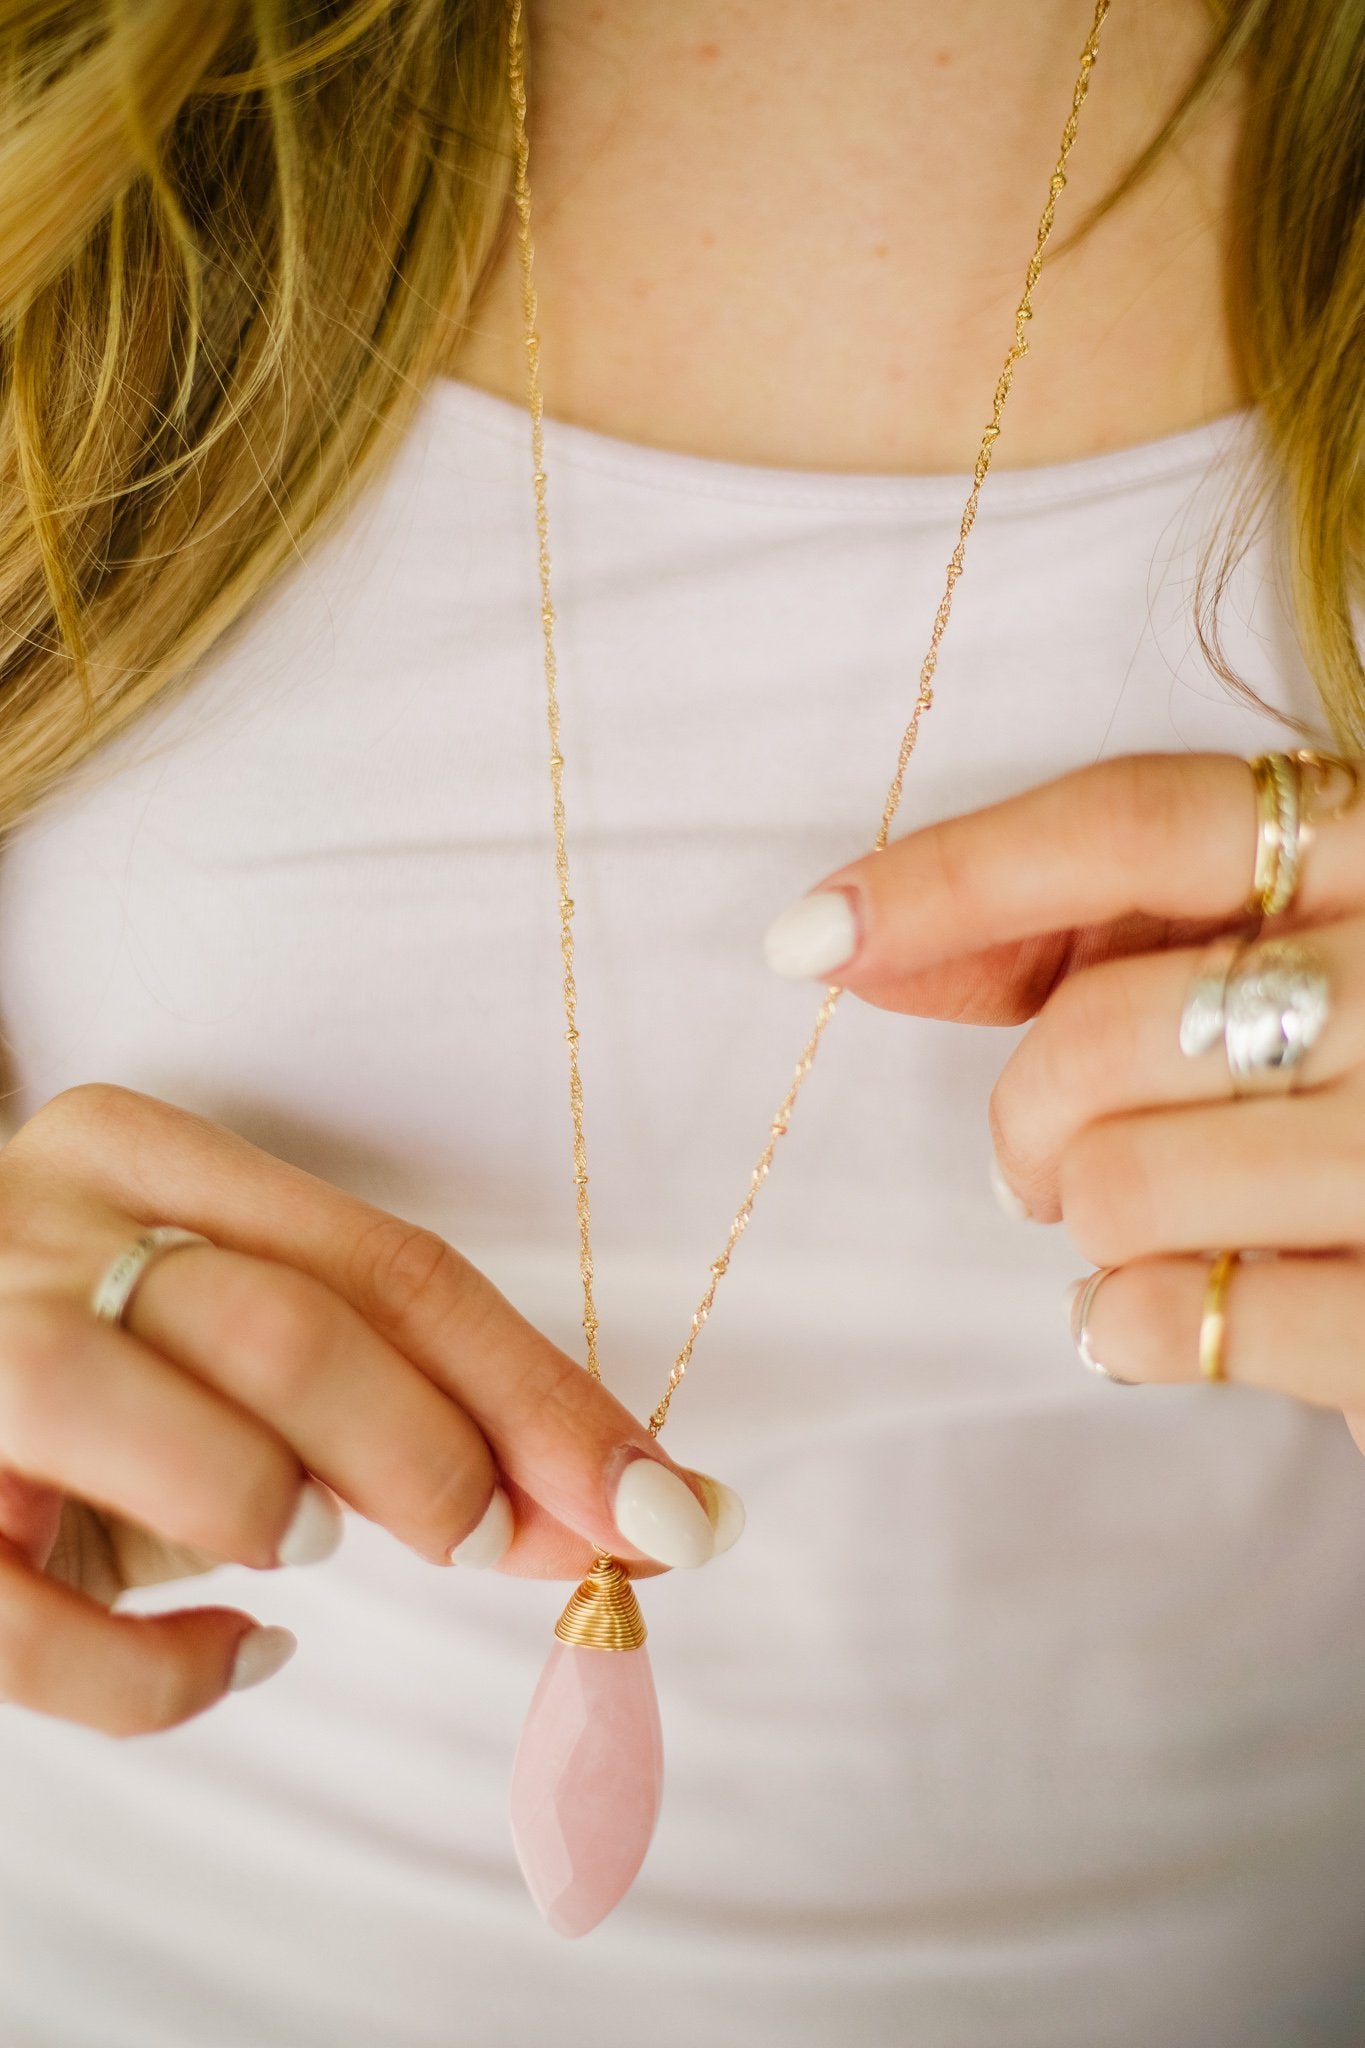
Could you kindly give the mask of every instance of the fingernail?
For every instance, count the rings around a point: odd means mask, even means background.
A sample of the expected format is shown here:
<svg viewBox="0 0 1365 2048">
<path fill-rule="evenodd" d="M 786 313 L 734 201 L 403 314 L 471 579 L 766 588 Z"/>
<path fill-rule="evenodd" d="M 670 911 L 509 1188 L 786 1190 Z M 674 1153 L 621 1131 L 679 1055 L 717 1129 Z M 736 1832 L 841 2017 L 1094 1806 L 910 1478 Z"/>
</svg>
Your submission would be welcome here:
<svg viewBox="0 0 1365 2048">
<path fill-rule="evenodd" d="M 693 1476 L 701 1487 L 714 1539 L 714 1555 L 719 1555 L 731 1548 L 743 1532 L 747 1520 L 743 1501 L 735 1491 L 710 1475 L 694 1471 Z"/>
<path fill-rule="evenodd" d="M 286 1566 L 302 1565 L 321 1561 L 334 1553 L 343 1538 L 343 1519 L 331 1496 L 313 1481 L 308 1481 L 302 1488 L 294 1515 L 278 1547 L 277 1556 L 279 1563 Z"/>
<path fill-rule="evenodd" d="M 1032 1220 L 1032 1213 L 1027 1204 L 1009 1185 L 1005 1179 L 998 1160 L 993 1153 L 989 1170 L 990 1183 L 997 1203 L 1002 1212 L 1013 1220 L 1021 1221 Z"/>
<path fill-rule="evenodd" d="M 281 1669 L 292 1657 L 297 1647 L 297 1639 L 289 1629 L 276 1626 L 258 1626 L 253 1628 L 239 1641 L 228 1685 L 229 1690 L 244 1690 L 263 1682 Z"/>
<path fill-rule="evenodd" d="M 500 1486 L 495 1486 L 491 1499 L 481 1519 L 472 1531 L 449 1551 L 449 1562 L 475 1569 L 488 1569 L 500 1562 L 510 1546 L 514 1532 L 514 1520 L 509 1498 Z"/>
<path fill-rule="evenodd" d="M 647 1456 L 637 1456 L 627 1465 L 616 1490 L 613 1511 L 617 1527 L 630 1544 L 650 1558 L 670 1566 L 693 1567 L 707 1562 L 716 1552 L 716 1539 L 708 1513 L 684 1481 L 660 1462 Z"/>
<path fill-rule="evenodd" d="M 768 965 L 778 974 L 793 978 L 822 976 L 847 963 L 858 947 L 858 928 L 851 892 L 838 889 L 814 892 L 788 907 L 772 922 L 763 939 L 763 950 Z"/>
</svg>

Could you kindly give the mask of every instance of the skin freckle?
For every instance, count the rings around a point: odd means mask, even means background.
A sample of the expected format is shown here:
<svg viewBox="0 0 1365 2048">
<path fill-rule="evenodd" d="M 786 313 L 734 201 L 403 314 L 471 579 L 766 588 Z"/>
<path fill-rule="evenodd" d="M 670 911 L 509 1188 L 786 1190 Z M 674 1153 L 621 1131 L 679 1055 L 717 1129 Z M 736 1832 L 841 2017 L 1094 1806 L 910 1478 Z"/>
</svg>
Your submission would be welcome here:
<svg viewBox="0 0 1365 2048">
<path fill-rule="evenodd" d="M 933 54 L 933 63 L 938 68 L 946 68 L 952 64 L 952 51 L 945 49 L 938 49 Z"/>
<path fill-rule="evenodd" d="M 696 55 L 702 63 L 713 63 L 720 57 L 720 47 L 716 42 L 708 41 L 697 45 Z"/>
</svg>

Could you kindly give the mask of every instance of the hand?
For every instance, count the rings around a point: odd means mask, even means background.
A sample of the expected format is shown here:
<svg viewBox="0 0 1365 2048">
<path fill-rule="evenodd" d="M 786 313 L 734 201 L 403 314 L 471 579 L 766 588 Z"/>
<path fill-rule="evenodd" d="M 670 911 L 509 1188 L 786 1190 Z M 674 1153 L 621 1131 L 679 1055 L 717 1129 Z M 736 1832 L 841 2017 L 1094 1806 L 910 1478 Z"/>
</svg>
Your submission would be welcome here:
<svg viewBox="0 0 1365 2048">
<path fill-rule="evenodd" d="M 1084 1257 L 1113 1270 L 1095 1294 L 1088 1329 L 1091 1349 L 1113 1376 L 1129 1382 L 1178 1382 L 1198 1377 L 1198 1333 L 1213 1250 L 1260 1247 L 1279 1256 L 1242 1263 L 1230 1287 L 1225 1358 L 1228 1377 L 1343 1410 L 1365 1450 L 1365 803 L 1318 827 L 1307 850 L 1294 915 L 1276 921 L 1276 932 L 1311 928 L 1333 995 L 1323 1034 L 1295 1072 L 1295 1093 L 1237 1100 L 1221 1051 L 1190 1059 L 1179 1050 L 1180 1012 L 1213 935 L 1244 930 L 1256 845 L 1256 805 L 1248 764 L 1230 756 L 1149 756 L 1107 761 L 973 814 L 920 830 L 836 872 L 772 927 L 768 956 L 780 971 L 816 974 L 885 1009 L 996 1025 L 1035 1020 L 1004 1067 L 989 1106 L 999 1168 L 1023 1215 L 1065 1223 Z"/>
<path fill-rule="evenodd" d="M 117 1735 L 168 1727 L 204 1709 L 229 1687 L 252 1617 L 216 1606 L 146 1618 L 107 1611 L 122 1589 L 234 1562 L 262 1569 L 329 1555 L 341 1531 L 335 1495 L 437 1565 L 465 1544 L 464 1558 L 527 1576 L 577 1577 L 603 1547 L 645 1576 L 664 1562 L 698 1564 L 738 1533 L 739 1503 L 712 1480 L 680 1473 L 622 1405 L 510 1308 L 489 1282 L 443 1241 L 265 1154 L 223 1129 L 165 1104 L 113 1087 L 80 1087 L 54 1099 L 0 1152 L 0 1697 Z M 147 1268 L 120 1327 L 96 1320 L 88 1305 L 95 1280 L 147 1226 L 170 1221 L 213 1240 L 168 1253 Z"/>
</svg>

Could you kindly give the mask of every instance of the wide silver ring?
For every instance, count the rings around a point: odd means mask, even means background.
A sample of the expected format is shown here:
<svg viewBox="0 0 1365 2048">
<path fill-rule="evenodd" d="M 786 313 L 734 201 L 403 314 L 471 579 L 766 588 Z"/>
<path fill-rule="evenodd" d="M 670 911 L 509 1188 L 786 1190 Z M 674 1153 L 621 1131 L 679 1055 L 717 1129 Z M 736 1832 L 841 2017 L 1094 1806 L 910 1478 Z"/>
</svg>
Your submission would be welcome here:
<svg viewBox="0 0 1365 2048">
<path fill-rule="evenodd" d="M 1224 992 L 1223 1043 L 1235 1093 L 1286 1093 L 1294 1086 L 1296 1069 L 1320 1037 L 1331 1013 L 1331 990 L 1326 966 L 1319 952 L 1303 939 L 1286 937 L 1261 940 L 1247 947 L 1232 964 Z"/>
<path fill-rule="evenodd" d="M 111 1262 L 97 1283 L 91 1295 L 91 1311 L 98 1319 L 118 1324 L 123 1321 L 134 1291 L 152 1263 L 166 1252 L 182 1246 L 211 1243 L 199 1233 L 174 1226 L 156 1226 L 143 1233 Z"/>
<path fill-rule="evenodd" d="M 1196 1058 L 1223 1044 L 1226 1019 L 1226 994 L 1230 972 L 1245 942 L 1239 938 L 1226 938 L 1216 942 L 1206 955 L 1187 994 L 1181 1015 L 1179 1039 L 1181 1052 L 1188 1058 Z"/>
</svg>

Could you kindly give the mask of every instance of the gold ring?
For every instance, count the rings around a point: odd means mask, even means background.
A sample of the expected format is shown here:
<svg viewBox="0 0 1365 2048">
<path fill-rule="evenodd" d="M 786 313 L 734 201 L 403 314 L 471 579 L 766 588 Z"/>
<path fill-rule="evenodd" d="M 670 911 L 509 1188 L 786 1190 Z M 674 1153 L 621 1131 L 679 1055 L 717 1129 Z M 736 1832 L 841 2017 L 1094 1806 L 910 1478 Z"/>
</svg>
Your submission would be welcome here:
<svg viewBox="0 0 1365 2048">
<path fill-rule="evenodd" d="M 1224 1361 L 1227 1319 L 1227 1299 L 1232 1273 L 1242 1257 L 1239 1250 L 1222 1251 L 1214 1260 L 1206 1286 L 1199 1335 L 1198 1355 L 1201 1378 L 1211 1382 L 1225 1381 L 1227 1377 Z"/>
<path fill-rule="evenodd" d="M 1303 765 L 1295 755 L 1269 752 L 1249 761 L 1257 803 L 1257 839 L 1251 892 L 1245 907 L 1247 914 L 1262 917 L 1278 915 L 1290 906 L 1298 886 L 1304 841 L 1301 811 Z"/>
<path fill-rule="evenodd" d="M 1245 906 L 1247 916 L 1275 917 L 1292 907 L 1299 886 L 1304 852 L 1311 842 L 1317 826 L 1340 819 L 1358 800 L 1362 787 L 1361 763 L 1350 759 L 1307 748 L 1261 755 L 1249 760 L 1257 803 L 1257 837 L 1251 893 Z"/>
</svg>

